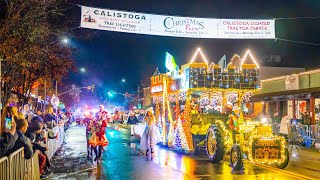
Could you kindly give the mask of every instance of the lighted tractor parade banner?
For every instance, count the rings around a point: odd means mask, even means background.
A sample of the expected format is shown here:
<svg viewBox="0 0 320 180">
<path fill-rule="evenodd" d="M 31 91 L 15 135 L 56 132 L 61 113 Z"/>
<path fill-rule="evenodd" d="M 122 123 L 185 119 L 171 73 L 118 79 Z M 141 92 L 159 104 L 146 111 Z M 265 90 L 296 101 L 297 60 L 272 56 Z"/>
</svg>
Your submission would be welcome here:
<svg viewBox="0 0 320 180">
<path fill-rule="evenodd" d="M 237 39 L 275 39 L 275 20 L 271 19 L 266 20 L 240 19 L 224 19 L 202 18 L 186 17 L 163 15 L 148 14 L 115 10 L 94 8 L 92 7 L 81 6 L 81 27 L 86 28 L 102 30 L 131 33 L 153 35 L 177 37 L 200 38 L 214 38 Z"/>
</svg>

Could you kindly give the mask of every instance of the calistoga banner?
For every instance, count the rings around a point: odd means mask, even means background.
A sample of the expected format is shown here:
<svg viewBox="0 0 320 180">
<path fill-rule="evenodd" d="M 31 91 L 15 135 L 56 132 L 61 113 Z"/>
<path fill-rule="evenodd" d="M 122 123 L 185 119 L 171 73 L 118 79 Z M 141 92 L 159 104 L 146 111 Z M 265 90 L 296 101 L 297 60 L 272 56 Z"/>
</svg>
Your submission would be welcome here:
<svg viewBox="0 0 320 180">
<path fill-rule="evenodd" d="M 102 9 L 82 6 L 81 21 L 81 27 L 86 28 L 121 32 L 141 34 L 166 36 L 196 38 L 214 38 L 237 39 L 275 39 L 275 20 L 259 20 L 237 19 L 220 19 L 202 18 L 184 17 L 164 15 L 145 14 L 139 13 L 122 11 L 106 9 Z"/>
</svg>

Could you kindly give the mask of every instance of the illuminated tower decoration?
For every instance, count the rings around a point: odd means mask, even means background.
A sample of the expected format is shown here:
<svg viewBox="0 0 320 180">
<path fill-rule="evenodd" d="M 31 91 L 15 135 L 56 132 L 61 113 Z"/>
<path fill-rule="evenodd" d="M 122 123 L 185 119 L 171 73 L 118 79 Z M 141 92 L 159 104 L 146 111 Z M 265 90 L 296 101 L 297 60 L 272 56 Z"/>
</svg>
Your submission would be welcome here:
<svg viewBox="0 0 320 180">
<path fill-rule="evenodd" d="M 182 66 L 181 70 L 182 74 L 181 83 L 182 88 L 185 90 L 189 88 L 209 88 L 232 89 L 255 89 L 259 88 L 259 66 L 250 51 L 248 49 L 242 59 L 239 55 L 235 54 L 231 59 L 226 69 L 223 69 L 220 65 L 212 63 L 208 65 L 208 61 L 203 53 L 199 47 L 188 64 Z M 246 63 L 250 57 L 254 63 Z"/>
<path fill-rule="evenodd" d="M 151 78 L 151 83 L 150 90 L 151 94 L 161 94 L 163 90 L 163 78 L 160 73 L 158 68 L 157 68 L 154 73 L 152 77 Z"/>
<path fill-rule="evenodd" d="M 228 80 L 229 81 L 225 82 L 224 86 L 227 86 L 229 88 L 240 89 L 240 85 L 242 81 L 240 69 L 241 63 L 241 59 L 239 55 L 235 54 L 234 54 L 232 58 L 230 59 L 230 63 L 228 64 L 227 69 Z"/>
<path fill-rule="evenodd" d="M 247 50 L 241 62 L 240 67 L 241 73 L 242 71 L 243 84 L 241 84 L 240 88 L 243 89 L 255 89 L 259 88 L 260 81 L 259 80 L 259 66 L 256 61 L 252 54 L 251 54 L 250 50 Z M 249 57 L 254 63 L 249 64 L 244 62 L 248 61 Z"/>
<path fill-rule="evenodd" d="M 208 76 L 210 77 L 208 71 L 208 62 L 205 56 L 202 52 L 200 48 L 198 48 L 194 55 L 189 64 L 186 65 L 182 68 L 186 68 L 189 69 L 189 88 L 209 87 L 210 87 L 210 78 L 208 78 Z M 196 62 L 196 61 L 199 56 L 202 60 L 202 62 Z"/>
</svg>

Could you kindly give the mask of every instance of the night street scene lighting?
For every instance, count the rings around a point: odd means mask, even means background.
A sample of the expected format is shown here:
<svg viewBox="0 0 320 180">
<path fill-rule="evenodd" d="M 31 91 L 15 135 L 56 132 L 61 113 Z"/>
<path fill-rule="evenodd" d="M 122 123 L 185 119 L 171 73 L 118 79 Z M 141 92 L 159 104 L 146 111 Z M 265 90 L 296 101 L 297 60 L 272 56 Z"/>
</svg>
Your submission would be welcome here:
<svg viewBox="0 0 320 180">
<path fill-rule="evenodd" d="M 166 3 L 162 1 L 97 1 L 45 0 L 12 0 L 0 2 L 0 85 L 0 180 L 73 179 L 121 179 L 144 180 L 163 179 L 167 180 L 204 179 L 278 179 L 282 180 L 301 179 L 319 179 L 320 159 L 320 38 L 320 1 L 304 1 L 276 0 L 264 1 L 222 0 L 197 2 L 189 0 Z"/>
</svg>

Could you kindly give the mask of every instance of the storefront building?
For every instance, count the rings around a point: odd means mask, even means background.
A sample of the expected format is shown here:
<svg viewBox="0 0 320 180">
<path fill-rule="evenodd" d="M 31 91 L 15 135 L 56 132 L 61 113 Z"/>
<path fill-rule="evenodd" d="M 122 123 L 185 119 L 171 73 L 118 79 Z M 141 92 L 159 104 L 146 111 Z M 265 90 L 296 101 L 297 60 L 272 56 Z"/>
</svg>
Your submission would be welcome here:
<svg viewBox="0 0 320 180">
<path fill-rule="evenodd" d="M 301 120 L 300 122 L 307 125 L 314 125 L 319 121 L 320 109 L 320 69 L 310 71 L 267 79 L 261 81 L 261 89 L 257 91 L 251 99 L 255 106 L 254 110 L 255 115 L 262 113 L 267 115 L 276 120 L 280 120 L 284 115 L 288 115 L 290 118 Z"/>
</svg>

